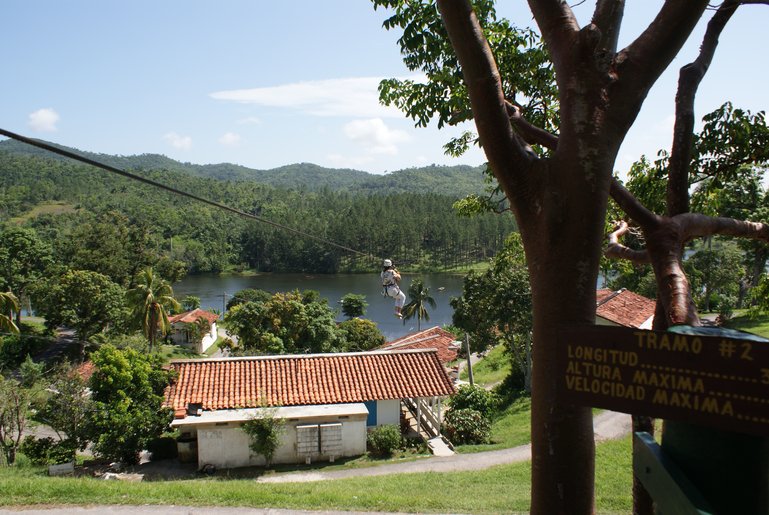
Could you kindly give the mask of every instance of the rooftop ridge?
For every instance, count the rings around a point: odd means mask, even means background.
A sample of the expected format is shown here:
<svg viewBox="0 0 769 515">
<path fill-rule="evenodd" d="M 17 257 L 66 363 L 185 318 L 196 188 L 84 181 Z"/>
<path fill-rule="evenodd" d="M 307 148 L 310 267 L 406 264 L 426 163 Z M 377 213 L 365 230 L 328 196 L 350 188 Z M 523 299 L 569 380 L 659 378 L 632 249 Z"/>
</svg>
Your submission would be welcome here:
<svg viewBox="0 0 769 515">
<path fill-rule="evenodd" d="M 225 362 L 260 360 L 274 360 L 304 358 L 304 359 L 315 358 L 357 357 L 368 357 L 374 355 L 415 354 L 437 353 L 436 349 L 429 348 L 426 349 L 385 350 L 338 353 L 293 354 L 284 354 L 253 356 L 240 356 L 211 358 L 193 359 L 175 359 L 168 362 L 172 364 Z"/>
</svg>

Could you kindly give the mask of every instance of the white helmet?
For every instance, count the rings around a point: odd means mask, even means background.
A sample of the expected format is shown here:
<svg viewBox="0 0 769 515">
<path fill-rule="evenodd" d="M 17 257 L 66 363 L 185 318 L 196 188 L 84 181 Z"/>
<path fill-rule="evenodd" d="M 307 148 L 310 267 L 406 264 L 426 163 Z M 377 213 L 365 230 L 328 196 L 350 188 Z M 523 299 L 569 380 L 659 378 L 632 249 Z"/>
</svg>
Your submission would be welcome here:
<svg viewBox="0 0 769 515">
<path fill-rule="evenodd" d="M 392 266 L 392 261 L 389 259 L 384 259 L 383 264 L 384 267 L 388 267 Z"/>
</svg>

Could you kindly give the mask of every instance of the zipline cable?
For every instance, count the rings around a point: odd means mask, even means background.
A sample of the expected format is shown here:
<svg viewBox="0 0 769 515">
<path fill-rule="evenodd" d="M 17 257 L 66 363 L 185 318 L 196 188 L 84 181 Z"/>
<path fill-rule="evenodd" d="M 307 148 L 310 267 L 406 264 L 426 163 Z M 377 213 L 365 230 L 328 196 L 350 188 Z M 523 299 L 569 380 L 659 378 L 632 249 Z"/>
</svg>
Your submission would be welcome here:
<svg viewBox="0 0 769 515">
<path fill-rule="evenodd" d="M 369 258 L 378 259 L 378 257 L 337 243 L 327 239 L 248 213 L 224 204 L 201 197 L 126 171 L 57 147 L 42 141 L 29 138 L 0 128 L 0 134 L 7 137 L 90 165 L 130 179 L 138 181 L 209 205 L 274 227 L 300 235 L 318 242 Z"/>
</svg>

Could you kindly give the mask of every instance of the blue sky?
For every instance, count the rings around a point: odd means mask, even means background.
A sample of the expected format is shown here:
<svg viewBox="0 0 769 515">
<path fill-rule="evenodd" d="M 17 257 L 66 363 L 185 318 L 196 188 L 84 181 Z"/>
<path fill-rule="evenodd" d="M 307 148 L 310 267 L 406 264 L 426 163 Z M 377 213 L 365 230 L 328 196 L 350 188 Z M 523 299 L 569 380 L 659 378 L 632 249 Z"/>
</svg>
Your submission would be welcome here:
<svg viewBox="0 0 769 515">
<path fill-rule="evenodd" d="M 329 167 L 347 167 L 378 173 L 429 164 L 481 164 L 485 159 L 477 148 L 459 159 L 444 156 L 441 145 L 460 130 L 418 129 L 398 111 L 377 105 L 376 85 L 381 78 L 409 76 L 396 45 L 397 33 L 380 28 L 388 14 L 364 0 L 199 1 L 1 0 L 0 29 L 6 46 L 3 51 L 4 80 L 0 82 L 0 128 L 89 151 L 125 155 L 157 152 L 181 161 L 197 163 L 233 162 L 261 170 L 303 161 Z M 769 6 L 742 6 L 725 31 L 713 65 L 700 90 L 697 107 L 698 118 L 727 100 L 754 111 L 766 109 L 769 78 L 764 53 Z M 704 29 L 702 22 L 677 61 L 655 87 L 620 152 L 616 169 L 623 170 L 643 153 L 654 155 L 659 148 L 667 148 L 671 139 L 673 103 L 678 68 L 695 57 Z M 659 0 L 628 0 L 624 42 L 637 35 L 653 16 Z M 499 12 L 521 25 L 533 24 L 525 1 L 504 2 Z M 590 19 L 593 1 L 574 8 L 582 20 Z"/>
</svg>

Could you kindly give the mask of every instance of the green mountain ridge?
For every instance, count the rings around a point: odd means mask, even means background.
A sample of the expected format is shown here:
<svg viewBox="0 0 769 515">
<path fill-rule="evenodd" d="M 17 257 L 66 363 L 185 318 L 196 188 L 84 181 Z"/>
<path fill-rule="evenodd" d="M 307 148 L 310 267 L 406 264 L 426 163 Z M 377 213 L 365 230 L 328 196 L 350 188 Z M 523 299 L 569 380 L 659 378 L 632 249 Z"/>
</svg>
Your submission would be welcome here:
<svg viewBox="0 0 769 515">
<path fill-rule="evenodd" d="M 473 193 L 482 193 L 486 185 L 482 166 L 474 167 L 463 165 L 450 166 L 434 165 L 404 169 L 382 175 L 372 174 L 361 170 L 327 168 L 311 163 L 297 163 L 266 170 L 255 169 L 231 163 L 208 164 L 204 165 L 178 161 L 159 154 L 143 154 L 126 156 L 94 153 L 60 145 L 52 145 L 114 167 L 129 170 L 165 170 L 181 172 L 198 177 L 229 181 L 249 181 L 284 188 L 318 190 L 326 188 L 336 191 L 347 191 L 368 194 L 411 192 L 429 192 L 458 198 Z M 71 159 L 13 140 L 0 141 L 0 151 L 15 155 L 66 161 Z"/>
</svg>

